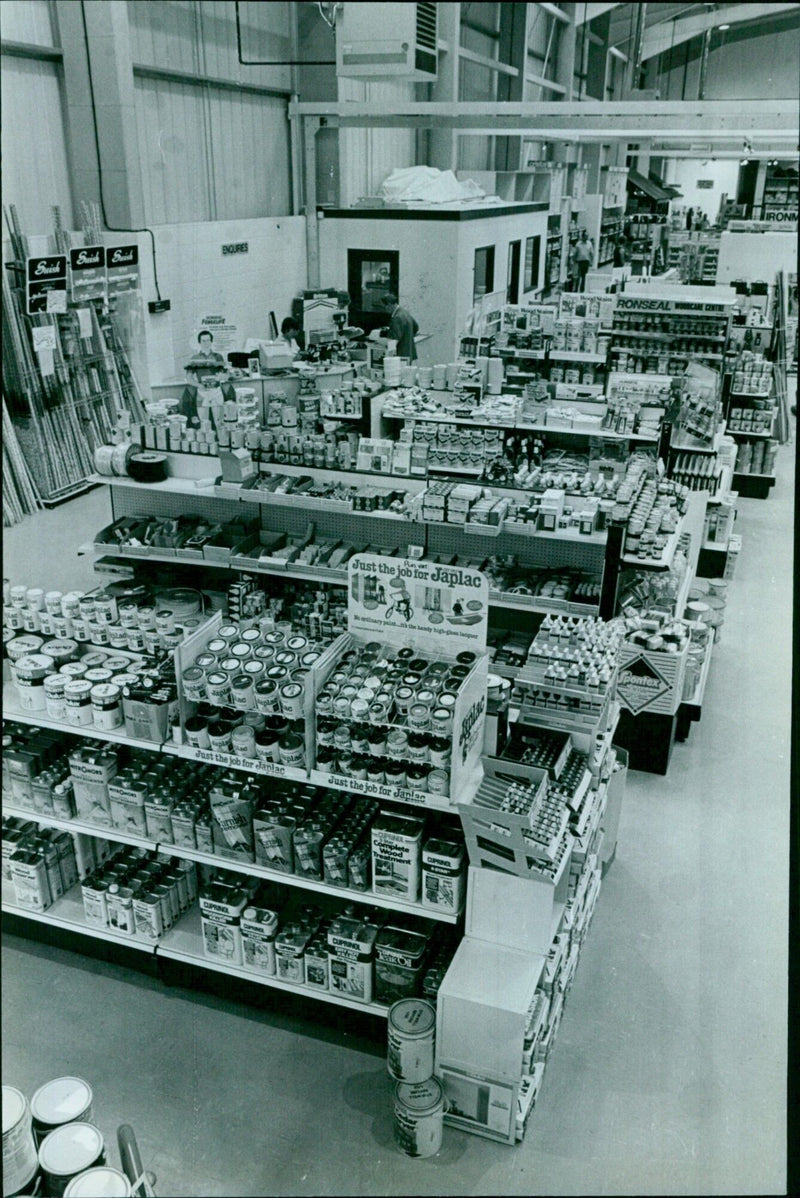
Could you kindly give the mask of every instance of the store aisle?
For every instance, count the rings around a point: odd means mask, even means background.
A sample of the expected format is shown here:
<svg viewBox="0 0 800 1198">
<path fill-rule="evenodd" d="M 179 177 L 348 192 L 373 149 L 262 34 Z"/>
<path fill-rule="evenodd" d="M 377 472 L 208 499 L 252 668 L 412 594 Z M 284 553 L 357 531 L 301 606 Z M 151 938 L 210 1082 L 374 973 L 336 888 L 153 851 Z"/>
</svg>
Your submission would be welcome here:
<svg viewBox="0 0 800 1198">
<path fill-rule="evenodd" d="M 93 1083 L 99 1126 L 111 1138 L 119 1122 L 131 1122 L 161 1195 L 526 1194 L 783 1193 L 785 1126 L 789 729 L 792 548 L 793 445 L 778 454 L 778 483 L 767 502 L 741 500 L 737 527 L 744 540 L 721 640 L 715 650 L 702 721 L 675 750 L 668 777 L 630 774 L 621 822 L 617 858 L 606 879 L 525 1143 L 515 1150 L 448 1130 L 439 1157 L 413 1162 L 395 1151 L 391 1137 L 391 1091 L 378 1038 L 372 1046 L 351 1031 L 339 1037 L 332 1010 L 298 1026 L 281 995 L 263 1010 L 162 985 L 133 972 L 10 936 L 4 938 L 3 1080 L 29 1093 L 51 1076 L 75 1072 Z M 44 565 L 51 551 L 88 539 L 103 517 L 92 494 L 61 509 L 60 543 L 34 546 Z M 40 576 L 16 556 L 32 544 L 30 521 L 6 544 L 6 576 Z M 59 564 L 59 581 L 73 557 L 65 551 Z"/>
</svg>

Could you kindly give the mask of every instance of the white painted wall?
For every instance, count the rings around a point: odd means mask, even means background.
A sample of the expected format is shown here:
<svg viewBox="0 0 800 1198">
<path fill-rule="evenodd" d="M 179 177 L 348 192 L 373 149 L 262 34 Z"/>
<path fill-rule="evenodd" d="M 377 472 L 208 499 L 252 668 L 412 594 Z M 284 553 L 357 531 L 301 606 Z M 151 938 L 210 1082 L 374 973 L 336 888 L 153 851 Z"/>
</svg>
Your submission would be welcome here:
<svg viewBox="0 0 800 1198">
<path fill-rule="evenodd" d="M 305 220 L 301 217 L 267 217 L 245 220 L 180 224 L 156 227 L 157 266 L 161 296 L 171 300 L 171 312 L 153 316 L 147 313 L 146 301 L 155 297 L 150 240 L 145 234 L 138 237 L 144 306 L 142 335 L 145 349 L 142 356 L 146 375 L 136 374 L 143 387 L 184 377 L 183 366 L 193 352 L 200 317 L 210 314 L 222 315 L 238 328 L 238 344 L 231 348 L 242 348 L 247 337 L 268 337 L 269 310 L 274 310 L 278 324 L 290 311 L 291 300 L 306 284 Z M 244 255 L 222 256 L 222 243 L 248 241 L 249 252 Z"/>
<path fill-rule="evenodd" d="M 712 223 L 719 213 L 721 195 L 726 194 L 732 201 L 736 199 L 739 170 L 739 160 L 709 160 L 704 164 L 702 159 L 666 159 L 665 182 L 680 188 L 683 197 L 672 202 L 674 207 L 692 208 L 705 214 Z M 711 179 L 714 185 L 709 189 L 699 189 L 696 184 L 699 179 Z"/>
<path fill-rule="evenodd" d="M 778 271 L 783 270 L 788 273 L 797 271 L 798 251 L 798 236 L 796 232 L 735 233 L 726 231 L 721 234 L 717 274 L 717 283 L 726 284 L 737 279 L 745 279 L 749 281 L 762 281 L 772 284 Z"/>
<path fill-rule="evenodd" d="M 347 287 L 347 249 L 399 250 L 400 254 L 400 302 L 409 309 L 418 321 L 421 331 L 432 335 L 419 346 L 420 360 L 427 365 L 452 361 L 472 302 L 475 248 L 495 245 L 494 289 L 504 289 L 506 284 L 509 241 L 522 239 L 521 273 L 524 269 L 525 238 L 537 234 L 542 237 L 538 286 L 543 281 L 547 213 L 543 211 L 499 216 L 488 214 L 485 218 L 466 221 L 436 221 L 420 219 L 382 219 L 378 217 L 347 219 L 328 217 L 319 222 L 321 285 Z"/>
</svg>

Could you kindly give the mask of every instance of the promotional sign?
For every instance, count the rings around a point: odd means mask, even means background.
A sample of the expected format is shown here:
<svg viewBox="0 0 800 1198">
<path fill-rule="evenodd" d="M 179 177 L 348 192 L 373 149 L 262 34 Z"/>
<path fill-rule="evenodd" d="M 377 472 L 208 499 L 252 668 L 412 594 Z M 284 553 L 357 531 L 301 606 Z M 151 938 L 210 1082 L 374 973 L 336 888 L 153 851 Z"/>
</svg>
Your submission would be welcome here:
<svg viewBox="0 0 800 1198">
<path fill-rule="evenodd" d="M 221 353 L 239 346 L 240 342 L 238 338 L 238 327 L 223 315 L 217 314 L 202 315 L 197 324 L 197 335 L 205 331 L 211 332 L 213 337 L 213 346 L 216 352 Z"/>
<path fill-rule="evenodd" d="M 399 646 L 409 646 L 454 658 L 463 650 L 485 653 L 488 616 L 488 581 L 480 572 L 440 563 L 357 553 L 348 562 L 348 629 L 353 635 L 370 640 L 388 640 Z"/>
<path fill-rule="evenodd" d="M 105 247 L 105 261 L 107 276 L 107 284 L 109 297 L 138 290 L 140 286 L 138 258 L 138 244 L 110 247 Z"/>
<path fill-rule="evenodd" d="M 66 311 L 67 267 L 66 255 L 28 258 L 26 273 L 26 310 L 28 314 L 52 311 Z M 55 303 L 47 298 L 50 292 L 56 293 L 58 297 Z"/>
<path fill-rule="evenodd" d="M 664 311 L 673 314 L 718 313 L 722 315 L 726 315 L 732 303 L 693 301 L 676 298 L 672 298 L 637 296 L 627 296 L 623 294 L 617 297 L 617 307 L 620 312 L 633 311 Z"/>
<path fill-rule="evenodd" d="M 70 250 L 70 273 L 72 297 L 73 301 L 82 302 L 96 298 L 104 299 L 106 295 L 106 277 L 105 246 L 92 246 Z"/>
<path fill-rule="evenodd" d="M 671 693 L 671 685 L 645 655 L 640 655 L 621 667 L 618 680 L 617 693 L 626 708 L 635 716 Z"/>
</svg>

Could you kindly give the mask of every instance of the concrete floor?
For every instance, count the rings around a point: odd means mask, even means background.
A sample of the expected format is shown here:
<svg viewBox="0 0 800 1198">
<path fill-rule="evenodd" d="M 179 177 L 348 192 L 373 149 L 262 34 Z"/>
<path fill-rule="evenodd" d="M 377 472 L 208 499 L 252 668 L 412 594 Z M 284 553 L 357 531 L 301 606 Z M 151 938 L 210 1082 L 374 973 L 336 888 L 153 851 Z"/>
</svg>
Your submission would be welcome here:
<svg viewBox="0 0 800 1198">
<path fill-rule="evenodd" d="M 390 1092 L 379 1031 L 371 1044 L 321 1003 L 298 1023 L 289 1000 L 266 990 L 263 1009 L 162 984 L 116 966 L 6 935 L 4 942 L 3 1080 L 29 1094 L 49 1077 L 74 1072 L 94 1085 L 96 1120 L 108 1138 L 122 1121 L 133 1124 L 146 1165 L 156 1171 L 160 1195 L 778 1194 L 785 1191 L 789 754 L 794 446 L 778 454 L 778 482 L 767 502 L 740 500 L 738 525 L 744 541 L 721 640 L 715 650 L 702 721 L 674 751 L 668 777 L 631 773 L 623 807 L 617 857 L 606 879 L 526 1140 L 515 1150 L 447 1129 L 436 1158 L 412 1162 L 392 1145 Z M 70 550 L 108 520 L 106 500 L 97 492 L 6 533 L 4 575 L 40 585 L 58 557 L 58 582 L 64 589 L 86 582 L 86 562 L 75 563 Z"/>
</svg>

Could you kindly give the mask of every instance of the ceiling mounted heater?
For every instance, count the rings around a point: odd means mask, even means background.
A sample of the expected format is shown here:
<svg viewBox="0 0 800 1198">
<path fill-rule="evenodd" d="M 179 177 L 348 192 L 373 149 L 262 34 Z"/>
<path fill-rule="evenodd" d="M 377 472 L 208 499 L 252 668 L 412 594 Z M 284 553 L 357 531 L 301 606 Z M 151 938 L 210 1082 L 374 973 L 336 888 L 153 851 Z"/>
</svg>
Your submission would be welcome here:
<svg viewBox="0 0 800 1198">
<path fill-rule="evenodd" d="M 345 2 L 336 26 L 337 75 L 361 78 L 383 78 L 390 77 L 412 81 L 429 82 L 437 78 L 437 4 L 428 2 L 394 4 Z"/>
</svg>

